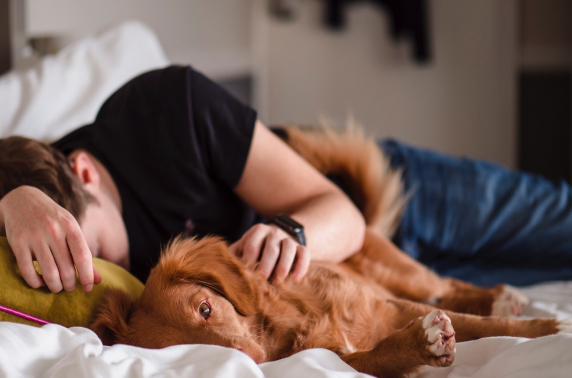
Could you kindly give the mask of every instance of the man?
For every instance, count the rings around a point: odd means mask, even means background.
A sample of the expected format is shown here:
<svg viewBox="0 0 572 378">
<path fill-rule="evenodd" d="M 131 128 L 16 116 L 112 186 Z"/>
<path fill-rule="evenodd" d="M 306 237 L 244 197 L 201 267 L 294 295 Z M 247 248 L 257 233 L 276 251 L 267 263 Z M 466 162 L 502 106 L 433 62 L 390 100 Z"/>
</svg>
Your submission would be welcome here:
<svg viewBox="0 0 572 378">
<path fill-rule="evenodd" d="M 160 250 L 173 237 L 183 232 L 189 235 L 219 234 L 232 242 L 231 250 L 248 262 L 260 260 L 258 269 L 264 276 L 280 282 L 290 274 L 297 280 L 304 275 L 311 259 L 341 261 L 360 249 L 366 224 L 359 211 L 343 193 L 286 146 L 256 119 L 256 113 L 236 100 L 215 84 L 189 67 L 170 67 L 142 75 L 128 83 L 106 101 L 93 124 L 78 129 L 54 144 L 67 158 L 71 174 L 68 181 L 77 181 L 84 192 L 85 211 L 73 215 L 41 190 L 23 183 L 7 193 L 0 193 L 0 234 L 5 234 L 15 254 L 24 279 L 32 288 L 46 284 L 53 292 L 75 288 L 75 265 L 83 289 L 88 291 L 100 280 L 91 263 L 91 255 L 122 265 L 143 281 L 158 258 Z M 262 219 L 271 219 L 280 214 L 286 214 L 304 227 L 307 246 L 300 245 L 300 240 L 275 224 L 262 224 Z M 32 262 L 38 260 L 43 276 L 36 274 Z"/>
<path fill-rule="evenodd" d="M 34 288 L 46 283 L 52 291 L 71 290 L 75 284 L 74 263 L 85 291 L 100 279 L 90 263 L 92 254 L 122 265 L 144 281 L 159 256 L 159 251 L 173 236 L 217 234 L 232 242 L 231 250 L 248 262 L 260 261 L 259 269 L 264 276 L 280 282 L 290 273 L 296 280 L 303 276 L 311 259 L 341 261 L 359 249 L 363 241 L 364 221 L 358 211 L 340 191 L 284 145 L 256 119 L 255 112 L 239 103 L 216 85 L 190 68 L 172 67 L 142 75 L 118 90 L 102 107 L 94 123 L 73 132 L 54 144 L 67 158 L 70 181 L 76 180 L 85 193 L 74 195 L 85 199 L 85 212 L 69 209 L 48 188 L 24 186 L 30 177 L 16 171 L 21 183 L 0 194 L 0 231 L 7 235 L 26 281 Z M 483 285 L 503 283 L 522 285 L 551 280 L 572 279 L 572 190 L 568 184 L 550 182 L 537 176 L 511 171 L 488 163 L 455 158 L 413 148 L 394 141 L 383 141 L 380 146 L 393 165 L 403 169 L 405 188 L 411 195 L 394 241 L 404 251 L 441 274 Z M 279 213 L 286 213 L 305 227 L 308 247 L 276 225 L 261 224 L 262 218 L 271 219 Z M 43 273 L 42 278 L 33 270 L 32 259 L 38 260 Z"/>
</svg>

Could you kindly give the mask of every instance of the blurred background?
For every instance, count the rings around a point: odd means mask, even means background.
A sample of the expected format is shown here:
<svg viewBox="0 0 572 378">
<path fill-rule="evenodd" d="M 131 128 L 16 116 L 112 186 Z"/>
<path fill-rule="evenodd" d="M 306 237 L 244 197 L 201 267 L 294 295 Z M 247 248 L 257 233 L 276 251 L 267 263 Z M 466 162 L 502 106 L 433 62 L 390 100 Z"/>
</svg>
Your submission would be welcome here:
<svg viewBox="0 0 572 378">
<path fill-rule="evenodd" d="M 54 54 L 69 43 L 127 20 L 140 20 L 156 33 L 170 62 L 193 65 L 256 108 L 262 121 L 269 125 L 289 123 L 314 124 L 324 119 L 342 127 L 351 116 L 373 136 L 396 138 L 411 144 L 455 155 L 488 160 L 510 167 L 540 173 L 551 179 L 570 179 L 572 175 L 571 71 L 572 67 L 572 2 L 567 0 L 174 0 L 0 0 L 0 72 L 25 69 L 46 54 Z"/>
</svg>

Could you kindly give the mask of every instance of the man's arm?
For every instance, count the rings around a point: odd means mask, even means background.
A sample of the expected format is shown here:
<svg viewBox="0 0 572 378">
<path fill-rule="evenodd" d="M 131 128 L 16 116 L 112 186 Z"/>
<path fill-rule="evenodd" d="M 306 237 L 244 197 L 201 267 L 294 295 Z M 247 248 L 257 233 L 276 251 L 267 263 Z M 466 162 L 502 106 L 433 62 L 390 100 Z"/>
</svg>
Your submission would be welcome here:
<svg viewBox="0 0 572 378">
<path fill-rule="evenodd" d="M 347 197 L 334 185 L 292 150 L 261 123 L 257 121 L 250 150 L 242 176 L 235 190 L 240 197 L 260 214 L 269 218 L 281 213 L 286 213 L 304 226 L 308 248 L 304 251 L 291 252 L 292 248 L 289 235 L 272 225 L 260 225 L 248 231 L 243 238 L 232 246 L 233 251 L 244 258 L 248 262 L 253 262 L 260 258 L 260 270 L 268 277 L 276 266 L 274 276 L 279 280 L 283 279 L 293 265 L 295 278 L 300 278 L 305 272 L 309 259 L 336 262 L 340 262 L 359 250 L 362 246 L 365 228 L 365 222 L 359 211 Z"/>
</svg>

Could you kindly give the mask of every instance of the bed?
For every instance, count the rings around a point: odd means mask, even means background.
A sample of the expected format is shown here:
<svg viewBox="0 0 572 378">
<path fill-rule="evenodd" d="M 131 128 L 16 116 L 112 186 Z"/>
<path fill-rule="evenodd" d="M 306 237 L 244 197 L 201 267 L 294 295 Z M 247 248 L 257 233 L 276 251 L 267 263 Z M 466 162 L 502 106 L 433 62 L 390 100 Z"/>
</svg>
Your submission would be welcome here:
<svg viewBox="0 0 572 378">
<path fill-rule="evenodd" d="M 358 373 L 340 359 L 332 352 L 322 349 L 307 350 L 281 360 L 257 365 L 246 355 L 236 350 L 211 345 L 180 345 L 158 350 L 149 350 L 125 345 L 103 346 L 95 334 L 86 328 L 74 327 L 69 329 L 56 325 L 46 325 L 41 328 L 0 321 L 0 376 L 11 377 L 165 377 L 206 377 L 225 378 L 270 377 L 274 378 L 297 377 L 367 377 Z M 504 377 L 564 377 L 570 377 L 572 370 L 572 335 L 556 335 L 534 339 L 495 337 L 457 344 L 457 356 L 453 366 L 446 368 L 424 368 L 419 376 L 424 378 L 467 377 L 499 378 Z M 524 290 L 532 300 L 531 305 L 525 308 L 525 316 L 572 317 L 572 281 L 538 285 Z"/>
<path fill-rule="evenodd" d="M 257 365 L 248 357 L 239 351 L 216 346 L 194 345 L 181 345 L 159 350 L 149 350 L 123 345 L 104 347 L 94 333 L 82 327 L 65 328 L 57 325 L 48 325 L 38 328 L 16 323 L 0 322 L 0 377 L 170 377 L 174 376 L 197 377 L 358 377 L 366 375 L 358 373 L 329 351 L 320 349 L 307 350 L 282 360 Z M 24 72 L 12 72 L 0 77 L 0 136 L 21 135 L 48 141 L 53 140 L 94 118 L 101 103 L 121 84 L 142 72 L 169 64 L 152 30 L 139 23 L 131 22 L 77 42 L 54 56 L 43 59 L 36 67 Z M 496 337 L 458 344 L 456 362 L 450 367 L 441 369 L 425 368 L 420 372 L 420 377 L 572 377 L 572 335 L 555 335 L 532 340 L 520 338 Z M 524 310 L 523 317 L 539 317 L 572 318 L 572 282 L 553 282 L 523 289 L 532 301 Z"/>
</svg>

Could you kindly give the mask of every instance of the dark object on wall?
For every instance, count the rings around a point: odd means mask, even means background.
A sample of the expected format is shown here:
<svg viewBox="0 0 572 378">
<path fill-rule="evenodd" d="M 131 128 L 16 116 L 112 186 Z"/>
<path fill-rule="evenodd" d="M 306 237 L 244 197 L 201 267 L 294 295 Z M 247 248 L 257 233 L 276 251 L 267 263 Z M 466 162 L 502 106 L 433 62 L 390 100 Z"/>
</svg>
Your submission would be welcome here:
<svg viewBox="0 0 572 378">
<path fill-rule="evenodd" d="M 279 19 L 286 20 L 293 20 L 294 13 L 290 6 L 287 3 L 287 1 L 281 0 L 270 0 L 269 9 L 270 13 Z"/>
<path fill-rule="evenodd" d="M 556 181 L 564 179 L 572 183 L 572 114 L 571 110 L 572 98 L 572 74 L 568 71 L 562 72 L 525 72 L 520 75 L 519 82 L 519 168 L 525 171 L 541 174 L 547 178 Z"/>
<path fill-rule="evenodd" d="M 429 36 L 427 16 L 427 0 L 325 0 L 325 22 L 332 30 L 341 30 L 345 25 L 345 12 L 348 5 L 362 1 L 369 1 L 378 5 L 389 13 L 391 25 L 391 33 L 394 39 L 398 39 L 404 37 L 408 37 L 412 39 L 414 47 L 413 55 L 416 61 L 422 63 L 426 63 L 430 60 L 429 41 Z M 276 17 L 283 20 L 289 20 L 293 19 L 293 11 L 286 0 L 270 0 L 270 12 Z"/>
<path fill-rule="evenodd" d="M 430 58 L 426 0 L 366 0 L 377 4 L 388 12 L 390 17 L 392 36 L 396 39 L 403 37 L 411 37 L 414 47 L 414 59 L 419 62 L 423 63 L 428 62 Z M 365 0 L 326 0 L 326 23 L 333 29 L 339 30 L 345 26 L 345 10 L 349 4 Z"/>
<path fill-rule="evenodd" d="M 10 26 L 10 22 L 9 18 L 10 14 L 9 7 L 9 0 L 0 0 L 0 75 L 8 71 L 11 67 L 11 45 Z"/>
</svg>

